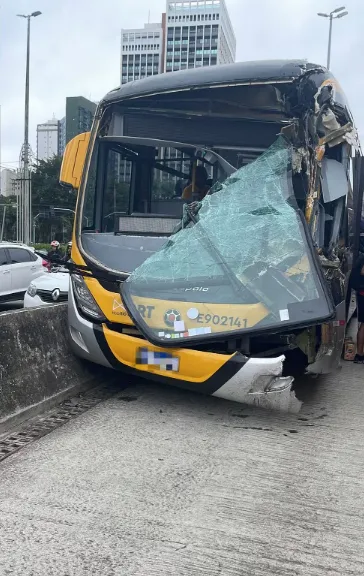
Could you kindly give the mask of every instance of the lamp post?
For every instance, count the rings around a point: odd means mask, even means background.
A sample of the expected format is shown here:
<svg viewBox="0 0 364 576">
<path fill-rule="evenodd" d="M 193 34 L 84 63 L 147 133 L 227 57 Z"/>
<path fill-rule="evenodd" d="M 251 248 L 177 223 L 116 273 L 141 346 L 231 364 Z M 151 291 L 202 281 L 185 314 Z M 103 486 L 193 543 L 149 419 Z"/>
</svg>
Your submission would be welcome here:
<svg viewBox="0 0 364 576">
<path fill-rule="evenodd" d="M 327 56 L 327 68 L 329 71 L 330 67 L 331 53 L 332 29 L 332 24 L 334 19 L 342 18 L 348 14 L 348 11 L 345 11 L 345 6 L 344 6 L 337 8 L 328 14 L 324 13 L 318 13 L 318 16 L 329 18 L 330 22 L 329 27 L 328 53 Z"/>
<path fill-rule="evenodd" d="M 30 51 L 30 19 L 41 15 L 40 10 L 27 15 L 19 14 L 16 16 L 27 19 L 27 42 L 26 65 L 25 96 L 25 111 L 24 134 L 24 141 L 21 160 L 23 164 L 22 186 L 20 192 L 20 220 L 21 240 L 28 245 L 31 240 L 31 192 L 30 181 L 29 158 L 29 73 Z"/>
</svg>

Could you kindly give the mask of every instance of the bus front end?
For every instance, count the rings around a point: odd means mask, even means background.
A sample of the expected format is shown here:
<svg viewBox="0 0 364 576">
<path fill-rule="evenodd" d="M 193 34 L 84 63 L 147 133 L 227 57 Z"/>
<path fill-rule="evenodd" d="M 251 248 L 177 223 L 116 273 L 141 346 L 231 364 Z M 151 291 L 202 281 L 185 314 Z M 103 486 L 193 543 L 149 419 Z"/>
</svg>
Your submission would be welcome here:
<svg viewBox="0 0 364 576">
<path fill-rule="evenodd" d="M 134 83 L 109 94 L 98 108 L 91 135 L 69 145 L 64 158 L 63 180 L 79 188 L 72 254 L 72 269 L 69 300 L 69 325 L 71 344 L 76 354 L 92 362 L 183 388 L 249 404 L 298 412 L 300 404 L 291 388 L 297 367 L 315 374 L 330 372 L 338 366 L 345 334 L 346 312 L 345 296 L 350 248 L 349 190 L 350 151 L 355 132 L 342 94 L 325 69 L 313 67 L 311 78 L 304 64 L 280 64 L 257 63 L 253 83 L 251 64 L 222 67 L 214 82 L 210 70 L 204 82 L 202 71 L 189 71 Z M 205 174 L 203 185 L 198 181 L 197 174 Z M 329 101 L 324 87 L 331 86 Z"/>
</svg>

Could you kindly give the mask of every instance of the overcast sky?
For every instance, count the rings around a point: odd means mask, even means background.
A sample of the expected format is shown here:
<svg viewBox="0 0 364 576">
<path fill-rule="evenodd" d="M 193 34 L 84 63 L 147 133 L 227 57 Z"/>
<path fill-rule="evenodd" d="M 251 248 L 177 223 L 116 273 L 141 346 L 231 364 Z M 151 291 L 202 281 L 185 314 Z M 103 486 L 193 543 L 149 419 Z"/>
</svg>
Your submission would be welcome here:
<svg viewBox="0 0 364 576">
<path fill-rule="evenodd" d="M 166 4 L 164 0 L 0 0 L 0 64 L 1 70 L 0 103 L 2 110 L 2 128 L 1 165 L 15 168 L 23 139 L 24 93 L 26 38 L 26 21 L 15 16 L 19 13 L 29 13 L 39 10 L 44 14 L 32 20 L 31 47 L 30 120 L 30 139 L 34 153 L 36 148 L 36 124 L 65 115 L 65 97 L 82 95 L 96 101 L 119 84 L 120 56 L 120 29 L 142 27 L 148 20 L 148 10 L 152 22 L 158 22 Z M 305 58 L 314 63 L 326 64 L 328 20 L 317 16 L 317 12 L 326 12 L 342 5 L 339 0 L 226 0 L 237 39 L 237 60 L 288 58 Z M 363 63 L 364 45 L 364 0 L 345 0 L 349 15 L 334 22 L 331 68 L 345 90 L 360 132 L 364 137 L 364 114 L 363 103 L 364 81 Z"/>
</svg>

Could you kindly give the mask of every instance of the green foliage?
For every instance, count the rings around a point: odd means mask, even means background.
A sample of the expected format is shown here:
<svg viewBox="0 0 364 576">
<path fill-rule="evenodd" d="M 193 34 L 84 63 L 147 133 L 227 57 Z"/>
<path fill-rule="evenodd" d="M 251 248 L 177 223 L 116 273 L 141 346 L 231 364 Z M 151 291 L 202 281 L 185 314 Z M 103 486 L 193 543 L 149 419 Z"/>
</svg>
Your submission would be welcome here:
<svg viewBox="0 0 364 576">
<path fill-rule="evenodd" d="M 36 249 L 34 250 L 46 250 L 47 252 L 50 251 L 51 245 L 47 243 L 37 243 L 32 246 Z"/>
<path fill-rule="evenodd" d="M 60 185 L 59 180 L 62 158 L 58 156 L 54 156 L 47 161 L 39 160 L 32 170 L 32 217 L 35 224 L 35 234 L 37 242 L 46 243 L 48 248 L 51 240 L 56 239 L 61 242 L 67 243 L 71 239 L 74 216 L 72 212 L 55 212 L 54 217 L 50 217 L 49 211 L 50 207 L 66 208 L 74 211 L 77 199 L 77 191 Z M 17 235 L 16 226 L 16 196 L 5 198 L 1 197 L 0 203 L 9 205 L 6 210 L 4 232 L 4 240 L 16 240 Z M 0 228 L 2 223 L 3 206 L 0 206 Z"/>
<path fill-rule="evenodd" d="M 33 218 L 39 214 L 41 215 L 36 218 L 36 225 L 35 232 L 36 240 L 40 242 L 49 242 L 53 239 L 57 239 L 61 242 L 67 242 L 71 237 L 74 217 L 72 213 L 68 213 L 56 212 L 53 218 L 46 218 L 42 215 L 47 212 L 51 206 L 61 208 L 65 208 L 75 210 L 77 198 L 77 191 L 71 188 L 65 187 L 60 185 L 59 180 L 62 158 L 58 156 L 54 156 L 47 161 L 39 160 L 32 175 L 32 194 Z"/>
<path fill-rule="evenodd" d="M 53 206 L 65 208 L 75 209 L 77 197 L 77 191 L 60 185 L 59 180 L 60 171 L 62 162 L 62 158 L 58 156 L 54 156 L 47 161 L 39 160 L 32 175 L 32 201 L 33 205 Z"/>
</svg>

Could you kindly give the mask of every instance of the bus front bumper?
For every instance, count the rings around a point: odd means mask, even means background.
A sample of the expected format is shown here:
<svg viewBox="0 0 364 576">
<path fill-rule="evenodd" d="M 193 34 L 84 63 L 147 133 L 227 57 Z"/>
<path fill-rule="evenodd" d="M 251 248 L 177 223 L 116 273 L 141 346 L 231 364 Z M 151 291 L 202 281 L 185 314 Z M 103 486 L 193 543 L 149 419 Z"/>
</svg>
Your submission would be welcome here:
<svg viewBox="0 0 364 576">
<path fill-rule="evenodd" d="M 292 390 L 293 376 L 282 377 L 283 364 L 285 359 L 284 355 L 271 358 L 247 358 L 238 352 L 230 356 L 189 349 L 165 349 L 154 346 L 144 339 L 120 333 L 105 326 L 96 325 L 82 317 L 78 312 L 71 289 L 69 297 L 69 328 L 71 345 L 75 354 L 94 363 L 151 379 L 159 382 L 241 403 L 267 408 L 297 413 L 302 405 Z"/>
</svg>

